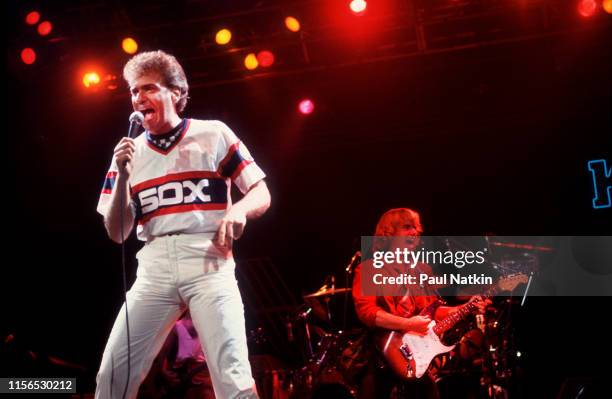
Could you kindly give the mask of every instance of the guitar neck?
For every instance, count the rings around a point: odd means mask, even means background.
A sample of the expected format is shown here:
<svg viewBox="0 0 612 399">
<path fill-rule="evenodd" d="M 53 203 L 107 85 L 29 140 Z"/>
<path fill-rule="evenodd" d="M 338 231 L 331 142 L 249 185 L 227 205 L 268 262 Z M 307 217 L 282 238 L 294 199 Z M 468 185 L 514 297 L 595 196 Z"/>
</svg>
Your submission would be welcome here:
<svg viewBox="0 0 612 399">
<path fill-rule="evenodd" d="M 472 312 L 475 307 L 471 302 L 462 306 L 456 311 L 452 313 L 440 321 L 436 323 L 433 329 L 437 336 L 441 336 L 445 332 L 472 313 Z"/>
<path fill-rule="evenodd" d="M 439 322 L 437 322 L 433 329 L 437 336 L 441 336 L 445 332 L 464 319 L 476 310 L 476 307 L 472 300 L 462 306 L 456 311 L 450 314 Z M 493 295 L 498 290 L 497 287 L 493 287 L 484 294 L 483 297 L 488 297 Z"/>
</svg>

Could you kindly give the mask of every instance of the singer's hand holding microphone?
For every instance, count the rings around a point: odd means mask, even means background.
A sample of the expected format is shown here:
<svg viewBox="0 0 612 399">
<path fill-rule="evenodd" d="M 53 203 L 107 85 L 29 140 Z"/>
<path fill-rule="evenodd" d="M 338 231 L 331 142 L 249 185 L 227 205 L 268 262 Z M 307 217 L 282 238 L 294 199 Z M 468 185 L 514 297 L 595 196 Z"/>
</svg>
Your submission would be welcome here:
<svg viewBox="0 0 612 399">
<path fill-rule="evenodd" d="M 131 114 L 129 119 L 130 125 L 128 133 L 128 137 L 123 137 L 114 149 L 114 157 L 118 172 L 119 178 L 126 179 L 130 176 L 132 169 L 132 162 L 135 150 L 135 143 L 133 138 L 136 134 L 144 119 L 143 113 L 136 111 Z"/>
<path fill-rule="evenodd" d="M 119 176 L 123 178 L 127 178 L 130 176 L 132 169 L 131 161 L 132 161 L 135 149 L 134 139 L 126 137 L 123 137 L 117 145 L 114 150 L 114 156 Z"/>
</svg>

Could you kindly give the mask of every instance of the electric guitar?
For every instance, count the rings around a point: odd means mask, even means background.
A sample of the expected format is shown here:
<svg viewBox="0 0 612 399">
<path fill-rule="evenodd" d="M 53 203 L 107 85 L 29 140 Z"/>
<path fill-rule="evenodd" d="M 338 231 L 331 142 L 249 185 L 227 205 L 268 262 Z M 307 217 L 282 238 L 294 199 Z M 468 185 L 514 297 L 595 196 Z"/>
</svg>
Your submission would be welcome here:
<svg viewBox="0 0 612 399">
<path fill-rule="evenodd" d="M 405 380 L 412 380 L 420 378 L 426 373 L 434 357 L 452 350 L 456 345 L 447 346 L 443 344 L 440 339 L 444 333 L 476 310 L 477 308 L 473 300 L 471 300 L 437 323 L 432 320 L 425 335 L 420 335 L 413 333 L 404 333 L 396 331 L 382 331 L 374 336 L 375 346 L 382 354 L 393 372 L 399 377 Z M 501 278 L 495 287 L 489 290 L 483 297 L 490 296 L 499 291 L 512 291 L 518 284 L 527 283 L 529 277 L 524 274 L 519 273 Z M 426 315 L 433 310 L 428 306 L 419 314 Z"/>
</svg>

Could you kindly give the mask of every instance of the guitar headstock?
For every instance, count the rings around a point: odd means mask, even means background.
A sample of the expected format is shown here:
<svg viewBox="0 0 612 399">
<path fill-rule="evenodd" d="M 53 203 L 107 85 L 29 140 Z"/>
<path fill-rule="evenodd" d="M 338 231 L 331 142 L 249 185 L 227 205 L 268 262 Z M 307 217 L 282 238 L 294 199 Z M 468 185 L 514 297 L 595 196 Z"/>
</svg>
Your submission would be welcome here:
<svg viewBox="0 0 612 399">
<path fill-rule="evenodd" d="M 497 285 L 501 291 L 512 291 L 520 284 L 525 284 L 529 281 L 529 277 L 523 273 L 516 273 L 507 276 L 501 277 L 498 282 Z"/>
</svg>

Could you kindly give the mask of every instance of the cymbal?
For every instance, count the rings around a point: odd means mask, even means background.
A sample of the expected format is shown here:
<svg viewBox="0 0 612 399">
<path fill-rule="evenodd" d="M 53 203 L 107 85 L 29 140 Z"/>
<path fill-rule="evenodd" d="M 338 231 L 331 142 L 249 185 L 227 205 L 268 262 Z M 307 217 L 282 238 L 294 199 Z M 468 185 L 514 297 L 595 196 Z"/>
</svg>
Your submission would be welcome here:
<svg viewBox="0 0 612 399">
<path fill-rule="evenodd" d="M 321 297 L 330 296 L 343 293 L 347 293 L 351 291 L 351 288 L 326 288 L 324 287 L 316 292 L 302 296 L 306 299 L 309 298 L 317 298 Z"/>
<path fill-rule="evenodd" d="M 506 243 L 496 241 L 492 241 L 489 245 L 500 247 L 519 249 L 529 250 L 543 252 L 553 252 L 554 248 L 550 247 L 530 245 L 531 244 Z"/>
</svg>

